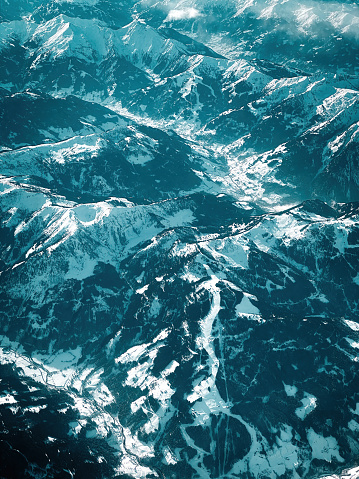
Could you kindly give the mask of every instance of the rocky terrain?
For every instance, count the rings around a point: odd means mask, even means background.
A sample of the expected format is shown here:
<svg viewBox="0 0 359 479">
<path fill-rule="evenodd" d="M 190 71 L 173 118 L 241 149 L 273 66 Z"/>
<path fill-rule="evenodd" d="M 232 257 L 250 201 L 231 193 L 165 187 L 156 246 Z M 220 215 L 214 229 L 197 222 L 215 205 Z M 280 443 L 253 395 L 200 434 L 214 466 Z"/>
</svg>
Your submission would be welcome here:
<svg viewBox="0 0 359 479">
<path fill-rule="evenodd" d="M 129 0 L 0 0 L 0 326 L 0 478 L 32 478 L 151 478 L 272 479 L 357 478 L 359 473 L 359 162 L 359 7 L 356 1 L 232 0 L 133 1 Z"/>
</svg>

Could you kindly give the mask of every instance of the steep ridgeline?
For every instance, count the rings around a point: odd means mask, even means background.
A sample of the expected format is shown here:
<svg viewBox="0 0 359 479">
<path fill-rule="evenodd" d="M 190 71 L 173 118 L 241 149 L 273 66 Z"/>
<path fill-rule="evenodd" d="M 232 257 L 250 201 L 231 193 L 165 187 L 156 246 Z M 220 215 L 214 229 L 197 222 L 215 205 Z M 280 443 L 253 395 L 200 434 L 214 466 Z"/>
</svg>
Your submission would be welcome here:
<svg viewBox="0 0 359 479">
<path fill-rule="evenodd" d="M 356 1 L 336 1 L 186 0 L 179 2 L 96 0 L 0 1 L 0 248 L 0 478 L 69 478 L 302 479 L 350 477 L 357 478 L 359 459 L 359 144 L 359 8 Z"/>
</svg>

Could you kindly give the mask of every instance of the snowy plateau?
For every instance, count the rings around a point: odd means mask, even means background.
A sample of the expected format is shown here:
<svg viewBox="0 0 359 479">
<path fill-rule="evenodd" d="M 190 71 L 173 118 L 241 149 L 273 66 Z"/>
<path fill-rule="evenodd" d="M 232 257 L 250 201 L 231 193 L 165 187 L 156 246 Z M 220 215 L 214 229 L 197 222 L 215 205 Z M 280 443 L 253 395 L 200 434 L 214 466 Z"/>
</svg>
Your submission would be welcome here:
<svg viewBox="0 0 359 479">
<path fill-rule="evenodd" d="M 357 0 L 0 0 L 0 479 L 357 479 L 359 475 L 359 6 Z"/>
</svg>

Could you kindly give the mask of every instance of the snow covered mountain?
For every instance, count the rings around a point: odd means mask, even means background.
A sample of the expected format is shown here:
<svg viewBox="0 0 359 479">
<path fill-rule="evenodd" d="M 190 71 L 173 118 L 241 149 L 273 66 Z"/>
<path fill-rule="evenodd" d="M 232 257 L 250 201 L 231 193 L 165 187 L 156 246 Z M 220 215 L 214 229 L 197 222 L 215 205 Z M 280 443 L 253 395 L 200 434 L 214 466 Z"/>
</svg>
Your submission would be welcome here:
<svg viewBox="0 0 359 479">
<path fill-rule="evenodd" d="M 129 0 L 1 0 L 0 5 L 0 245 L 0 478 L 201 478 L 226 479 L 358 477 L 359 451 L 359 133 L 359 7 L 356 1 L 232 0 L 133 1 Z"/>
</svg>

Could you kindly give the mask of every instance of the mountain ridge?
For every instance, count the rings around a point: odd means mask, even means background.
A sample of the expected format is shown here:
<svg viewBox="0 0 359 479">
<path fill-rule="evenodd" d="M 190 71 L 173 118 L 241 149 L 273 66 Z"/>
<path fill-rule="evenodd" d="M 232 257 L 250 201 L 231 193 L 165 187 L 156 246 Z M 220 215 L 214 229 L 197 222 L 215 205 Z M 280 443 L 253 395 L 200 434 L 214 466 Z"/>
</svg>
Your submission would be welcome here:
<svg viewBox="0 0 359 479">
<path fill-rule="evenodd" d="M 355 2 L 235 1 L 136 2 L 111 0 L 4 2 L 0 14 L 0 162 L 1 166 L 0 349 L 0 475 L 5 477 L 192 478 L 317 478 L 356 477 L 358 460 L 359 396 L 357 392 L 359 328 L 357 321 L 359 290 L 358 219 L 359 183 L 357 154 L 358 110 L 358 7 Z"/>
</svg>

